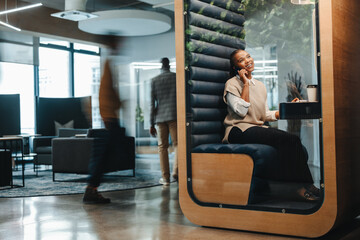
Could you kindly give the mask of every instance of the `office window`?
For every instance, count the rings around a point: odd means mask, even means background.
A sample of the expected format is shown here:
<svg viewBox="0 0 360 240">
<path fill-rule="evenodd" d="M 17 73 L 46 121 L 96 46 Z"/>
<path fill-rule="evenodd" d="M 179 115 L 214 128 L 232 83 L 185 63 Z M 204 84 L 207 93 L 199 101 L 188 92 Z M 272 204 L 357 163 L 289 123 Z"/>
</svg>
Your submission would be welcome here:
<svg viewBox="0 0 360 240">
<path fill-rule="evenodd" d="M 90 45 L 75 43 L 74 44 L 74 49 L 77 50 L 82 50 L 89 51 L 97 53 L 101 52 L 100 51 L 99 47 Z"/>
<path fill-rule="evenodd" d="M 41 37 L 40 40 L 40 44 L 47 44 L 60 46 L 67 47 L 67 48 L 70 47 L 70 42 L 62 40 L 47 38 L 45 38 Z"/>
<path fill-rule="evenodd" d="M 69 52 L 61 50 L 39 47 L 39 59 L 40 63 L 39 68 L 39 97 L 71 97 L 71 93 L 69 75 Z"/>
<path fill-rule="evenodd" d="M 5 42 L 0 42 L 0 61 L 3 62 L 8 62 L 24 64 L 33 64 L 33 46 L 29 45 L 24 45 Z"/>
<path fill-rule="evenodd" d="M 34 69 L 32 65 L 18 64 L 14 63 L 10 63 L 0 62 L 0 94 L 20 94 L 20 103 L 21 129 L 21 133 L 25 133 L 34 134 L 34 78 L 33 80 L 34 73 Z"/>
<path fill-rule="evenodd" d="M 102 125 L 101 119 L 98 108 L 99 108 L 99 104 L 98 97 L 100 81 L 100 56 L 95 56 L 77 53 L 74 53 L 74 91 L 75 97 L 90 96 L 92 97 L 92 116 L 93 128 L 100 128 Z"/>
</svg>

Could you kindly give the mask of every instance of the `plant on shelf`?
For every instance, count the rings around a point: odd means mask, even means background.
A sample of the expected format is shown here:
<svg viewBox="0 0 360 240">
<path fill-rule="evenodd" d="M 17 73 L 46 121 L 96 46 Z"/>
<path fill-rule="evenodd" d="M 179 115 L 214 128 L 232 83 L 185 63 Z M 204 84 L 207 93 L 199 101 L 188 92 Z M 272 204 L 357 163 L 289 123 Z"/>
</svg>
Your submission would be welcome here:
<svg viewBox="0 0 360 240">
<path fill-rule="evenodd" d="M 295 98 L 302 100 L 307 98 L 306 93 L 306 84 L 299 73 L 292 71 L 288 73 L 288 78 L 286 81 L 288 93 L 287 97 L 287 101 L 290 102 Z M 299 119 L 296 119 L 292 120 L 288 120 L 287 131 L 296 135 L 300 137 L 301 129 L 301 120 Z"/>
</svg>

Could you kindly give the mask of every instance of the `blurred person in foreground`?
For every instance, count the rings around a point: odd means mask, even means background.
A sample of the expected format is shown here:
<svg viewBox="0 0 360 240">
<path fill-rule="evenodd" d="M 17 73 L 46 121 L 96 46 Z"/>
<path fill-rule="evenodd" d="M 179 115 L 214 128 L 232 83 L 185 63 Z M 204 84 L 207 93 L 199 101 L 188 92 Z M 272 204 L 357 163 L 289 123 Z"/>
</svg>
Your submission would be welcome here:
<svg viewBox="0 0 360 240">
<path fill-rule="evenodd" d="M 160 74 L 151 80 L 151 110 L 150 121 L 151 125 L 150 130 L 150 134 L 155 137 L 158 135 L 158 149 L 160 157 L 160 163 L 162 174 L 162 176 L 158 182 L 166 186 L 170 184 L 169 155 L 168 157 L 169 137 L 169 132 L 174 148 L 175 156 L 172 173 L 172 177 L 176 180 L 178 180 L 177 150 L 177 132 L 176 99 L 176 74 L 170 71 L 169 58 L 162 58 L 161 60 L 162 66 Z M 155 124 L 157 125 L 157 129 L 155 128 Z"/>
<path fill-rule="evenodd" d="M 100 114 L 104 123 L 106 130 L 102 131 L 96 131 L 92 137 L 94 138 L 92 157 L 89 163 L 89 174 L 88 183 L 83 198 L 83 203 L 110 203 L 111 200 L 102 196 L 97 190 L 100 184 L 108 158 L 108 154 L 120 134 L 121 130 L 119 122 L 119 111 L 121 104 L 118 91 L 118 81 L 114 65 L 114 57 L 119 54 L 119 49 L 121 42 L 121 38 L 114 35 L 107 36 L 102 36 L 111 50 L 110 55 L 106 60 L 101 79 L 99 93 L 99 104 Z"/>
</svg>

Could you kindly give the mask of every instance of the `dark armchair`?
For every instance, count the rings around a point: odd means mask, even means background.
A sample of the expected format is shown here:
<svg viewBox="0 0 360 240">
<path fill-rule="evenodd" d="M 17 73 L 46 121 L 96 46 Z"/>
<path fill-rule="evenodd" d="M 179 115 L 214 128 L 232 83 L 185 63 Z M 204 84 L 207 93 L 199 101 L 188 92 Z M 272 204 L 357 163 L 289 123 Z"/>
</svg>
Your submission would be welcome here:
<svg viewBox="0 0 360 240">
<path fill-rule="evenodd" d="M 62 137 L 71 136 L 78 133 L 87 133 L 87 130 L 78 132 L 71 131 L 67 132 L 63 131 L 60 133 L 59 128 L 80 129 L 86 129 L 91 128 L 91 97 L 66 98 L 50 98 L 36 97 L 36 133 L 42 135 L 33 138 L 31 145 L 32 152 L 37 154 L 34 167 L 41 165 L 52 165 L 51 154 L 52 156 L 52 148 L 51 143 L 53 138 L 60 136 Z"/>
<path fill-rule="evenodd" d="M 58 130 L 59 136 L 39 136 L 34 138 L 32 142 L 33 142 L 32 148 L 33 152 L 37 154 L 37 156 L 34 160 L 34 169 L 38 174 L 39 165 L 46 165 L 51 166 L 52 164 L 52 141 L 54 138 L 63 137 L 73 137 L 78 134 L 87 134 L 88 129 L 73 129 L 61 128 Z"/>
<path fill-rule="evenodd" d="M 32 145 L 32 151 L 37 154 L 37 158 L 34 161 L 34 168 L 38 165 L 51 165 L 51 152 L 52 154 L 51 144 L 52 138 L 57 137 L 55 136 L 38 136 L 33 138 Z"/>
<path fill-rule="evenodd" d="M 88 174 L 88 166 L 93 151 L 94 137 L 91 137 L 99 135 L 95 132 L 108 131 L 104 129 L 89 129 L 87 135 L 83 137 L 78 137 L 54 138 L 52 141 L 52 147 L 53 179 L 55 182 L 55 173 L 65 173 Z M 123 127 L 118 140 L 114 145 L 108 159 L 106 169 L 105 167 L 105 172 L 110 172 L 133 169 L 133 176 L 135 176 L 135 141 L 134 137 L 125 136 L 125 130 Z"/>
</svg>

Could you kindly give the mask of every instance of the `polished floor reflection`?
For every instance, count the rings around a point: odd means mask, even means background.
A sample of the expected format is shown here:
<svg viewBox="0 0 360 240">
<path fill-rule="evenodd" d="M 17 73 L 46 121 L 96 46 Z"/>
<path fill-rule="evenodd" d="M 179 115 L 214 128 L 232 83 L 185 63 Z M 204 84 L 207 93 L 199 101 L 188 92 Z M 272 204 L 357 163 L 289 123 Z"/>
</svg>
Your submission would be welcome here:
<svg viewBox="0 0 360 240">
<path fill-rule="evenodd" d="M 173 183 L 168 187 L 159 186 L 148 188 L 104 193 L 104 196 L 112 198 L 112 203 L 105 205 L 83 205 L 82 200 L 82 195 L 71 195 L 24 198 L 0 198 L 0 240 L 33 239 L 70 240 L 116 239 L 139 240 L 200 239 L 213 240 L 222 239 L 252 239 L 256 240 L 261 239 L 267 240 L 280 239 L 302 239 L 274 235 L 200 227 L 190 223 L 182 213 L 178 202 L 178 183 Z M 321 239 L 360 239 L 360 217 L 352 222 Z"/>
</svg>

